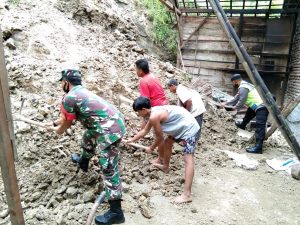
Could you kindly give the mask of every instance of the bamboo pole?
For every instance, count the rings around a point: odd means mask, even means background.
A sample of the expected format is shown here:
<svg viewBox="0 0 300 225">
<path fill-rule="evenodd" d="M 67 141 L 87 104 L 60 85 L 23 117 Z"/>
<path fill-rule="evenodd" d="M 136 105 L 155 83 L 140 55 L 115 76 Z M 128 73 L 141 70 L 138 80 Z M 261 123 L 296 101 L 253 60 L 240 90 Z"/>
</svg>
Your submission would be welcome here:
<svg viewBox="0 0 300 225">
<path fill-rule="evenodd" d="M 105 197 L 105 191 L 103 191 L 97 198 L 90 212 L 87 220 L 85 224 L 86 225 L 91 225 L 93 221 L 93 219 L 97 210 L 98 206 L 104 201 Z"/>
<path fill-rule="evenodd" d="M 223 9 L 220 4 L 217 0 L 209 0 L 211 6 L 229 39 L 229 41 L 243 65 L 249 77 L 259 93 L 259 94 L 270 113 L 281 130 L 283 135 L 290 146 L 293 150 L 299 160 L 300 158 L 300 146 L 296 138 L 289 125 L 277 106 L 274 100 L 272 95 L 266 86 L 259 74 L 252 60 L 245 49 L 245 48 L 238 37 L 234 29 L 230 23 Z"/>
<path fill-rule="evenodd" d="M 23 213 L 18 185 L 17 181 L 17 177 L 15 169 L 14 158 L 13 146 L 11 138 L 11 129 L 9 128 L 11 124 L 11 118 L 10 107 L 9 94 L 2 88 L 4 87 L 8 88 L 7 76 L 5 63 L 4 58 L 4 52 L 3 47 L 2 38 L 1 36 L 0 45 L 0 108 L 0 116 L 1 120 L 0 125 L 0 162 L 2 178 L 3 178 L 5 192 L 10 215 L 11 225 L 25 225 Z M 1 28 L 0 30 L 0 34 L 2 34 Z"/>
</svg>

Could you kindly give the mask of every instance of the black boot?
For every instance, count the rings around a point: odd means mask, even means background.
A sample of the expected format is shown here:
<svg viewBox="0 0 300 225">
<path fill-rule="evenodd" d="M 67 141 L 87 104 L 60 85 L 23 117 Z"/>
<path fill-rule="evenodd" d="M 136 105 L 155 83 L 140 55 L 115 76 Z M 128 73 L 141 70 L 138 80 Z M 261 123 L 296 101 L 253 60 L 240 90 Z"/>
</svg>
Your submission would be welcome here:
<svg viewBox="0 0 300 225">
<path fill-rule="evenodd" d="M 125 219 L 122 208 L 121 207 L 121 200 L 111 200 L 110 202 L 109 200 L 110 208 L 107 212 L 102 215 L 98 216 L 96 216 L 95 221 L 96 224 L 99 225 L 107 225 L 116 224 L 120 224 L 125 222 Z"/>
<path fill-rule="evenodd" d="M 255 146 L 254 147 L 246 148 L 246 150 L 249 154 L 250 153 L 262 154 L 263 141 L 257 141 Z"/>
<path fill-rule="evenodd" d="M 245 130 L 246 126 L 242 123 L 244 122 L 240 122 L 236 121 L 235 124 L 238 128 Z"/>
<path fill-rule="evenodd" d="M 78 155 L 78 154 L 75 153 L 71 155 L 71 158 L 72 162 L 73 162 L 79 165 L 79 166 L 82 170 L 83 172 L 87 172 L 88 170 L 89 163 L 89 159 L 83 157 Z"/>
</svg>

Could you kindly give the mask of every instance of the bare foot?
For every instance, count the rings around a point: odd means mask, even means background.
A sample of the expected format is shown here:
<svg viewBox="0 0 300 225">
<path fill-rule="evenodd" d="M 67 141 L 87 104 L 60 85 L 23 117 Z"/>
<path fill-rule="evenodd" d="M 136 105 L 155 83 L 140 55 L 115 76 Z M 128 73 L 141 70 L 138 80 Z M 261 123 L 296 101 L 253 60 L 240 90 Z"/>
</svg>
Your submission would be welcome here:
<svg viewBox="0 0 300 225">
<path fill-rule="evenodd" d="M 168 173 L 170 170 L 170 168 L 162 164 L 154 164 L 153 162 L 153 166 L 154 166 L 161 170 L 165 173 Z"/>
<path fill-rule="evenodd" d="M 177 197 L 174 201 L 174 203 L 179 204 L 187 203 L 192 202 L 192 197 L 190 194 L 189 196 L 182 194 L 182 195 Z"/>
<path fill-rule="evenodd" d="M 159 157 L 153 160 L 151 160 L 151 164 L 159 164 L 163 165 L 163 163 L 162 159 L 160 159 Z"/>
</svg>

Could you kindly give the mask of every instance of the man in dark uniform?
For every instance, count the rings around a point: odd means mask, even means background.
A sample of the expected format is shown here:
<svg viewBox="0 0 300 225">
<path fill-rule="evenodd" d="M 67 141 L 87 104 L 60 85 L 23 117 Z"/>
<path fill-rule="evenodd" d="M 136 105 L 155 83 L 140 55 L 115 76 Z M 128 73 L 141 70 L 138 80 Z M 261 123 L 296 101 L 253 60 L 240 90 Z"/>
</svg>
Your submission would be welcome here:
<svg viewBox="0 0 300 225">
<path fill-rule="evenodd" d="M 269 113 L 267 109 L 263 104 L 263 102 L 257 91 L 253 85 L 243 80 L 240 74 L 234 74 L 231 79 L 233 85 L 239 89 L 234 99 L 230 101 L 223 104 L 225 106 L 233 106 L 233 109 L 239 111 L 245 104 L 248 108 L 246 114 L 241 123 L 236 123 L 236 126 L 241 129 L 245 129 L 247 124 L 256 116 L 256 131 L 255 129 L 256 144 L 254 147 L 246 148 L 247 153 L 255 153 L 262 154 L 263 143 L 265 136 L 266 125 L 268 116 Z"/>
</svg>

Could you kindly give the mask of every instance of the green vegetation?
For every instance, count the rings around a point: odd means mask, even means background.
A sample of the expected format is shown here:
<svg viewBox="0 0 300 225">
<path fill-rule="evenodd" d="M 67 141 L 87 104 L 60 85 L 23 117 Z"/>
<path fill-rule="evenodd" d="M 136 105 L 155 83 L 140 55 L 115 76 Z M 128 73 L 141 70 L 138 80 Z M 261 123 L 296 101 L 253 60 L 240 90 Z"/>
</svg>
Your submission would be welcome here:
<svg viewBox="0 0 300 225">
<path fill-rule="evenodd" d="M 168 52 L 170 54 L 175 58 L 176 54 L 177 44 L 176 45 L 177 35 L 177 31 L 173 27 L 173 23 L 171 22 L 175 20 L 175 19 L 173 15 L 172 15 L 166 10 L 165 6 L 161 4 L 158 0 L 141 0 L 141 2 L 147 9 L 147 13 L 150 21 L 152 21 L 154 30 L 153 34 L 154 42 L 164 47 Z"/>
<path fill-rule="evenodd" d="M 16 5 L 20 3 L 20 0 L 8 0 L 8 2 Z"/>
</svg>

